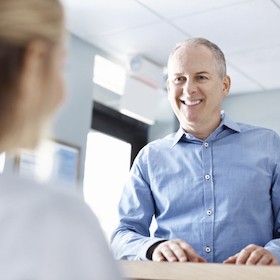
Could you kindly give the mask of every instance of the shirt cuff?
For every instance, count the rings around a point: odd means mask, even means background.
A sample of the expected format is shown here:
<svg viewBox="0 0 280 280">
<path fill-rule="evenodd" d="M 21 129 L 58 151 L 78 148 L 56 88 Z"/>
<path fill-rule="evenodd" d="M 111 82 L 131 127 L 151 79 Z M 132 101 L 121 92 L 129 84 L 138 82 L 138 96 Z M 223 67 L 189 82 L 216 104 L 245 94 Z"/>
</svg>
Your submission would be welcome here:
<svg viewBox="0 0 280 280">
<path fill-rule="evenodd" d="M 159 241 L 155 243 L 151 246 L 149 248 L 147 251 L 147 252 L 146 256 L 148 260 L 152 260 L 152 256 L 154 251 L 159 244 L 166 241 L 167 240 L 162 240 L 160 241 Z"/>
<path fill-rule="evenodd" d="M 264 248 L 267 250 L 277 258 L 279 266 L 280 264 L 280 238 L 276 238 L 278 239 L 274 239 L 270 241 L 266 244 Z"/>
<path fill-rule="evenodd" d="M 147 255 L 148 251 L 151 246 L 157 243 L 162 243 L 160 242 L 166 241 L 166 239 L 156 238 L 149 238 L 147 242 L 142 246 L 140 248 L 137 255 L 138 255 L 138 259 L 143 260 L 152 260 L 147 257 Z"/>
</svg>

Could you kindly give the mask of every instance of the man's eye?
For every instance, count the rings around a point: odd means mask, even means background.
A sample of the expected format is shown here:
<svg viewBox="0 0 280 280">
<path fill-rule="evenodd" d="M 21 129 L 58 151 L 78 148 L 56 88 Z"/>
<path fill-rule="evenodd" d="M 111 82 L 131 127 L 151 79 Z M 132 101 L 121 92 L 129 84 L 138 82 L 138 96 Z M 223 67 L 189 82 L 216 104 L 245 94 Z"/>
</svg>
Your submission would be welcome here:
<svg viewBox="0 0 280 280">
<path fill-rule="evenodd" d="M 175 84 L 181 83 L 187 80 L 186 79 L 185 77 L 178 77 L 174 79 Z"/>
<path fill-rule="evenodd" d="M 196 77 L 198 78 L 196 79 L 201 80 L 208 80 L 208 78 L 206 76 L 200 75 Z"/>
</svg>

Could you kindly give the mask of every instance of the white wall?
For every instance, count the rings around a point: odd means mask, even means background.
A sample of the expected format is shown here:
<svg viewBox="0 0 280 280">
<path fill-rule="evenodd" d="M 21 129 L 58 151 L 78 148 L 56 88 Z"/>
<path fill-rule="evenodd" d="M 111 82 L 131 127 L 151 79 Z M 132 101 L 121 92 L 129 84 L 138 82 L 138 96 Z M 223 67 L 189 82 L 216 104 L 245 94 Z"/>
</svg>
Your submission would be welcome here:
<svg viewBox="0 0 280 280">
<path fill-rule="evenodd" d="M 178 129 L 178 122 L 168 100 L 167 93 L 163 91 L 162 92 L 161 96 L 158 100 L 157 106 L 155 106 L 155 124 L 149 127 L 148 136 L 148 142 L 150 142 L 156 139 L 162 138 L 171 133 L 172 133 Z"/>
<path fill-rule="evenodd" d="M 240 122 L 261 126 L 272 129 L 280 134 L 280 88 L 279 90 L 263 92 L 258 93 L 242 94 L 230 95 L 224 99 L 223 108 L 228 115 L 235 121 Z"/>
<path fill-rule="evenodd" d="M 66 142 L 75 146 L 80 147 L 81 154 L 80 161 L 80 184 L 83 181 L 87 134 L 90 130 L 92 109 L 93 87 L 92 79 L 93 71 L 93 64 L 95 52 L 92 46 L 74 36 L 70 36 L 69 40 L 68 53 L 69 55 L 66 67 L 66 75 L 67 95 L 65 103 L 59 112 L 54 122 L 53 130 L 53 134 L 56 139 Z"/>
</svg>

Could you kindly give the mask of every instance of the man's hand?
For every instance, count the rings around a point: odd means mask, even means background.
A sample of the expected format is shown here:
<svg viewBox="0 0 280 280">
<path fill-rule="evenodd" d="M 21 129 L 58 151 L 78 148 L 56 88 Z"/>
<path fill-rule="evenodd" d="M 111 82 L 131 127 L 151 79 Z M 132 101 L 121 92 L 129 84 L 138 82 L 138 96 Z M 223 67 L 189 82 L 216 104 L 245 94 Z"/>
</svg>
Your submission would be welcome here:
<svg viewBox="0 0 280 280">
<path fill-rule="evenodd" d="M 206 262 L 206 260 L 198 255 L 195 251 L 189 244 L 182 240 L 176 239 L 177 240 L 173 240 L 165 241 L 159 244 L 155 249 L 152 255 L 152 260 L 154 261 L 183 262 Z"/>
<path fill-rule="evenodd" d="M 246 247 L 240 251 L 240 252 L 235 255 L 230 257 L 226 260 L 225 259 L 224 264 L 236 264 L 257 265 L 278 265 L 278 262 L 276 258 L 267 250 L 260 246 L 259 246 L 252 244 Z"/>
</svg>

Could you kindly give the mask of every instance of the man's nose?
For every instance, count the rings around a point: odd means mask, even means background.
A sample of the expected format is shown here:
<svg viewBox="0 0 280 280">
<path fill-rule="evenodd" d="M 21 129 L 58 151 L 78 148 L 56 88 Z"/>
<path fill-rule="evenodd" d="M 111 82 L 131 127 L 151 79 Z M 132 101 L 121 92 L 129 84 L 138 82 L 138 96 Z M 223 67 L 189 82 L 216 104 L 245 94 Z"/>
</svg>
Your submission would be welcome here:
<svg viewBox="0 0 280 280">
<path fill-rule="evenodd" d="M 191 95 L 196 92 L 196 85 L 193 81 L 187 80 L 184 85 L 183 92 L 186 94 Z"/>
</svg>

